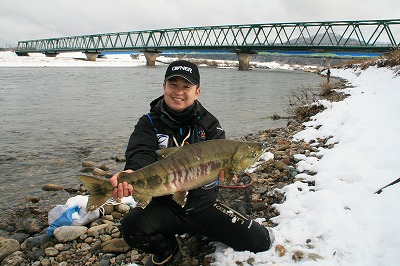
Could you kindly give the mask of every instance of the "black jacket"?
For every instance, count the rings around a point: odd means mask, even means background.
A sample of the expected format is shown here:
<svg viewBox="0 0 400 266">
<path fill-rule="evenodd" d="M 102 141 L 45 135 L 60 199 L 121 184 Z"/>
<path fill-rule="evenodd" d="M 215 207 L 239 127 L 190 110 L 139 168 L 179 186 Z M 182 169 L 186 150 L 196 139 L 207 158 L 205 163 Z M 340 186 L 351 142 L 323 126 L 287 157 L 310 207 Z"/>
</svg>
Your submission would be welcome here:
<svg viewBox="0 0 400 266">
<path fill-rule="evenodd" d="M 221 127 L 219 121 L 210 113 L 197 101 L 189 111 L 184 111 L 184 115 L 176 114 L 170 111 L 163 102 L 163 97 L 159 97 L 150 104 L 151 108 L 149 113 L 141 117 L 136 125 L 134 130 L 130 137 L 126 152 L 126 163 L 125 170 L 129 169 L 136 170 L 157 161 L 158 157 L 155 151 L 162 148 L 177 146 L 183 145 L 181 143 L 189 144 L 212 139 L 225 139 L 225 133 Z M 213 204 L 217 196 L 218 188 L 215 182 L 214 183 L 188 192 L 186 205 L 183 209 L 172 200 L 172 196 L 168 196 L 158 197 L 154 199 L 164 202 L 179 211 L 189 212 L 197 212 Z"/>
</svg>

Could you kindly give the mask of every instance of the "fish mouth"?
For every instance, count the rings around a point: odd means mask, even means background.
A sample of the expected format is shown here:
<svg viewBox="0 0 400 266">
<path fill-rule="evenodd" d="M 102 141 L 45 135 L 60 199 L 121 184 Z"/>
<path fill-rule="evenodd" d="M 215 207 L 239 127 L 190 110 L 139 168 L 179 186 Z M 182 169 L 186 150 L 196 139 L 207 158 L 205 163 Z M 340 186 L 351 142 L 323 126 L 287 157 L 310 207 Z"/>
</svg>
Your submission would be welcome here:
<svg viewBox="0 0 400 266">
<path fill-rule="evenodd" d="M 260 153 L 260 155 L 264 154 L 267 150 L 268 149 L 267 144 L 266 142 L 258 142 L 258 144 L 261 150 Z"/>
<path fill-rule="evenodd" d="M 265 152 L 266 151 L 268 147 L 267 148 L 267 143 L 266 142 L 262 142 L 261 145 L 262 150 L 263 148 L 263 152 Z"/>
<path fill-rule="evenodd" d="M 257 160 L 256 159 L 255 163 L 259 163 L 258 164 L 262 162 L 261 157 L 266 153 L 268 149 L 267 144 L 266 142 L 259 142 L 259 145 L 261 149 L 260 154 L 259 152 Z"/>
</svg>

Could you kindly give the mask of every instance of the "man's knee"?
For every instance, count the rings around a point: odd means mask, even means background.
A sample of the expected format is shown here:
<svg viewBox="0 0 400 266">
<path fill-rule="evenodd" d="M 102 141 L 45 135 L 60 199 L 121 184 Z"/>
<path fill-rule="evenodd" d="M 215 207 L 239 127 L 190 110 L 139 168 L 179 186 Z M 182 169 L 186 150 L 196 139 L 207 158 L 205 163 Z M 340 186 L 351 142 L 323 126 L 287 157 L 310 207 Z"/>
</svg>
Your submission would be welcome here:
<svg viewBox="0 0 400 266">
<path fill-rule="evenodd" d="M 120 227 L 121 234 L 126 243 L 133 247 L 137 247 L 142 245 L 148 242 L 152 235 L 156 234 L 151 223 L 151 219 L 142 208 L 134 208 L 126 214 L 121 223 L 121 229 Z"/>
<path fill-rule="evenodd" d="M 121 234 L 126 243 L 132 247 L 136 248 L 148 253 L 158 254 L 162 254 L 164 252 L 170 252 L 170 249 L 175 247 L 177 245 L 177 241 L 174 235 L 167 235 L 160 232 L 156 222 L 152 220 L 152 219 L 146 211 L 146 209 L 138 208 L 133 209 L 125 215 L 124 219 L 121 222 Z"/>
<path fill-rule="evenodd" d="M 257 229 L 258 232 L 253 235 L 253 238 L 251 242 L 251 246 L 250 251 L 255 252 L 260 252 L 268 250 L 271 248 L 274 241 L 274 236 L 273 231 L 269 229 L 262 226 L 259 226 L 258 231 Z"/>
</svg>

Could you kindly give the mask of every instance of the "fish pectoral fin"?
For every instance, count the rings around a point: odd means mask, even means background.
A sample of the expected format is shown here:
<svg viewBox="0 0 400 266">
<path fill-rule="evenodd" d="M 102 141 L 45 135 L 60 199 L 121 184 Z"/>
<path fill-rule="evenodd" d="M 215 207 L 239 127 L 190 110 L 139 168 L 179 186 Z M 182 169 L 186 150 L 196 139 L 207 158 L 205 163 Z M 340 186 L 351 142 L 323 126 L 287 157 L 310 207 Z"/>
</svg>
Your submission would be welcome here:
<svg viewBox="0 0 400 266">
<path fill-rule="evenodd" d="M 237 178 L 236 176 L 236 172 L 230 170 L 226 170 L 224 173 L 224 182 L 222 183 L 227 184 L 233 183 L 231 182 L 234 181 L 235 181 L 235 177 Z"/>
<path fill-rule="evenodd" d="M 171 155 L 175 153 L 176 151 L 180 149 L 180 147 L 168 147 L 170 148 L 159 149 L 161 150 L 156 150 L 156 154 L 162 159 L 166 158 Z"/>
<path fill-rule="evenodd" d="M 152 198 L 152 196 L 151 195 L 141 194 L 133 192 L 132 191 L 132 196 L 140 206 L 140 207 L 145 208 L 150 202 Z"/>
<path fill-rule="evenodd" d="M 188 193 L 187 191 L 178 191 L 173 194 L 172 199 L 182 207 L 184 207 L 186 203 L 187 197 L 186 197 Z"/>
</svg>

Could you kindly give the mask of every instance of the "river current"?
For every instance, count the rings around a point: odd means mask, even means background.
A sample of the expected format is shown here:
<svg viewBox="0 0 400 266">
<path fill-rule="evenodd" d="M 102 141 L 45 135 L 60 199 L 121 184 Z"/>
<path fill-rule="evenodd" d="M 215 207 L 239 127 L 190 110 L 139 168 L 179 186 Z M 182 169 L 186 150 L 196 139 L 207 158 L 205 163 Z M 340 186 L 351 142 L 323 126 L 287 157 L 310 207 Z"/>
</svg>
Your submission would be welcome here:
<svg viewBox="0 0 400 266">
<path fill-rule="evenodd" d="M 42 186 L 47 183 L 53 183 L 68 187 L 78 187 L 79 183 L 75 176 L 80 173 L 82 161 L 93 161 L 107 165 L 115 172 L 123 169 L 123 163 L 116 163 L 112 158 L 118 155 L 123 155 L 129 137 L 139 117 L 149 111 L 149 102 L 162 94 L 162 83 L 166 66 L 147 67 L 143 66 L 134 67 L 0 67 L 0 209 L 19 206 L 26 198 L 43 195 Z M 300 71 L 259 69 L 244 71 L 229 68 L 225 69 L 201 67 L 201 93 L 198 100 L 219 119 L 229 138 L 237 137 L 267 129 L 285 126 L 286 120 L 270 120 L 272 114 L 285 115 L 290 93 L 302 87 L 315 87 L 322 83 L 322 78 L 315 74 Z"/>
</svg>

